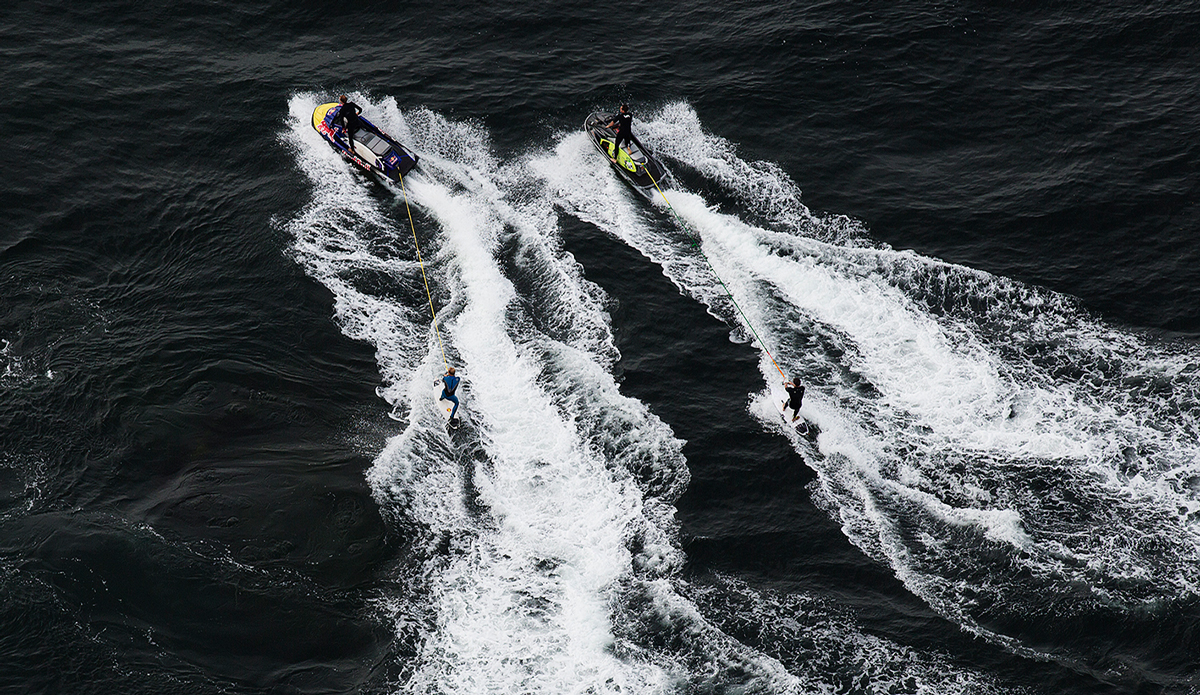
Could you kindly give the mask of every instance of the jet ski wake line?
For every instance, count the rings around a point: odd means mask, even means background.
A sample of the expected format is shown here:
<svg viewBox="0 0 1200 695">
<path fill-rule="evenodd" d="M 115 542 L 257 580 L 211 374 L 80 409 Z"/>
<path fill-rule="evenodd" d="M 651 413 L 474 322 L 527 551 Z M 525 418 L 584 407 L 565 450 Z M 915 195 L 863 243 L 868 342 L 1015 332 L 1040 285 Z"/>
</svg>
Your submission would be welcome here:
<svg viewBox="0 0 1200 695">
<path fill-rule="evenodd" d="M 486 131 L 420 109 L 401 113 L 394 103 L 364 104 L 377 122 L 421 154 L 421 171 L 391 185 L 396 197 L 376 195 L 321 143 L 308 122 L 314 99 L 294 107 L 293 140 L 302 169 L 314 183 L 313 203 L 287 227 L 297 238 L 296 259 L 335 294 L 338 323 L 348 336 L 375 344 L 384 397 L 404 426 L 379 454 L 367 476 L 381 509 L 428 551 L 405 557 L 395 571 L 396 589 L 386 588 L 384 620 L 394 624 L 399 647 L 413 650 L 397 692 L 475 692 L 569 692 L 669 692 L 744 687 L 761 693 L 822 691 L 848 683 L 921 684 L 917 692 L 1000 692 L 939 653 L 919 654 L 864 634 L 852 617 L 831 621 L 807 599 L 763 594 L 725 583 L 711 594 L 683 579 L 673 501 L 688 481 L 681 441 L 639 401 L 623 396 L 613 374 L 617 353 L 604 295 L 565 248 L 556 210 L 564 196 L 550 189 L 529 193 L 530 160 L 503 161 L 491 154 Z M 471 426 L 449 434 L 431 404 L 430 380 L 441 357 L 420 302 L 419 262 L 406 240 L 400 196 L 405 193 L 423 224 L 422 248 L 447 357 L 470 370 Z M 574 170 L 593 172 L 608 202 L 643 216 L 587 145 L 585 134 L 576 132 Z M 784 626 L 764 650 L 734 638 L 747 600 L 755 606 L 752 621 Z M 706 249 L 758 329 L 769 329 L 718 251 Z M 690 195 L 667 194 L 685 219 L 692 220 Z M 689 247 L 678 227 L 669 235 Z"/>
<path fill-rule="evenodd" d="M 695 113 L 685 106 L 668 106 L 644 130 L 655 151 L 702 177 L 735 213 L 720 213 L 703 195 L 673 189 L 669 196 L 678 213 L 702 234 L 712 262 L 780 361 L 821 384 L 805 414 L 821 424 L 822 435 L 814 446 L 783 431 L 818 474 L 813 498 L 841 524 L 847 539 L 894 572 L 916 597 L 966 630 L 1018 654 L 1091 666 L 1112 657 L 1053 642 L 1030 643 L 1019 630 L 1061 630 L 1045 617 L 1048 605 L 1073 630 L 1102 616 L 1116 620 L 1192 600 L 1196 594 L 1197 511 L 1195 410 L 1183 404 L 1196 392 L 1193 349 L 1176 343 L 1142 339 L 1083 312 L 1072 300 L 1016 281 L 886 247 L 833 218 L 813 216 L 799 201 L 799 189 L 776 168 L 738 159 L 733 145 L 704 132 Z M 547 157 L 532 162 L 567 212 L 623 241 L 659 265 L 676 286 L 741 331 L 725 292 L 676 225 L 655 220 L 615 188 L 621 188 L 579 134 L 567 134 Z M 766 424 L 779 421 L 779 403 L 763 396 L 752 402 L 752 413 Z M 759 368 L 770 383 L 778 378 L 763 358 Z M 1093 523 L 1099 513 L 1112 525 L 1107 532 Z M 1139 389 L 1146 383 L 1163 384 L 1153 395 Z"/>
<path fill-rule="evenodd" d="M 418 156 L 361 115 L 356 105 L 343 96 L 340 101 L 318 105 L 312 115 L 312 126 L 337 152 L 352 163 L 370 173 L 374 173 L 400 185 L 409 224 L 432 319 L 432 326 L 436 336 L 446 374 L 436 382 L 433 396 L 436 408 L 445 417 L 448 427 L 456 429 L 462 420 L 456 417 L 460 404 L 456 391 L 461 381 L 447 360 L 435 309 L 413 219 L 405 178 L 417 165 Z M 442 405 L 446 402 L 452 403 L 448 408 Z"/>
<path fill-rule="evenodd" d="M 623 138 L 619 130 L 613 130 L 612 125 L 620 124 L 623 115 L 627 123 L 630 119 L 626 105 L 622 105 L 619 113 L 607 116 L 597 113 L 590 114 L 583 127 L 596 148 L 609 158 L 615 171 L 638 192 L 652 200 L 656 191 L 681 227 L 691 238 L 691 244 L 699 254 L 756 340 L 781 376 L 784 387 L 788 387 L 789 398 L 782 401 L 780 410 L 785 422 L 807 436 L 811 434 L 808 423 L 801 419 L 800 411 L 803 386 L 796 380 L 789 379 L 780 367 L 773 354 L 735 298 L 732 292 L 716 271 L 701 247 L 700 236 L 692 226 L 685 222 L 671 204 L 664 190 L 664 185 L 669 185 L 670 173 L 651 153 L 647 147 L 626 131 L 628 149 L 622 149 L 619 145 Z M 787 413 L 788 408 L 793 408 L 793 415 L 789 420 Z"/>
</svg>

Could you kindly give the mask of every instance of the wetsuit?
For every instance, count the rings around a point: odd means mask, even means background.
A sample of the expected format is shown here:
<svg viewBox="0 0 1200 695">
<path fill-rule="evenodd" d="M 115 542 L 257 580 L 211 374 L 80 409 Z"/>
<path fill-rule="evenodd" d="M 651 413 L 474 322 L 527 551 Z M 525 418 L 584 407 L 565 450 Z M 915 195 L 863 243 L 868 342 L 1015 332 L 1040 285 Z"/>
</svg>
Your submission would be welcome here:
<svg viewBox="0 0 1200 695">
<path fill-rule="evenodd" d="M 348 139 L 360 128 L 360 121 L 358 117 L 362 109 L 352 102 L 348 102 L 341 106 L 338 114 L 335 119 L 335 122 L 340 121 L 344 124 L 344 128 Z"/>
<path fill-rule="evenodd" d="M 802 384 L 796 384 L 789 387 L 785 385 L 785 389 L 789 395 L 789 400 L 785 407 L 785 412 L 787 408 L 792 408 L 795 413 L 793 420 L 797 418 L 800 410 L 805 389 Z"/>
<path fill-rule="evenodd" d="M 461 379 L 457 376 L 447 374 L 442 377 L 444 387 L 439 400 L 450 400 L 454 405 L 450 417 L 453 419 L 459 406 L 459 401 L 457 397 L 454 393 Z"/>
<path fill-rule="evenodd" d="M 623 113 L 619 112 L 611 119 L 616 122 L 617 127 L 614 147 L 612 155 L 613 159 L 617 157 L 617 150 L 622 143 L 639 142 L 632 136 L 632 115 L 629 113 Z"/>
</svg>

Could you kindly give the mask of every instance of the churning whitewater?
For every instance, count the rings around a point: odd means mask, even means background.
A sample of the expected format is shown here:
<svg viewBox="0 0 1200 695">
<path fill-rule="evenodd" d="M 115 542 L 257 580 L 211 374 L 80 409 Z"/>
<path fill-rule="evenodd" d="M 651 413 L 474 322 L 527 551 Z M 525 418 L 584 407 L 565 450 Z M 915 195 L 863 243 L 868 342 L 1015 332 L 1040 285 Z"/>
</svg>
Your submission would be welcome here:
<svg viewBox="0 0 1200 695">
<path fill-rule="evenodd" d="M 682 686 L 744 686 L 755 692 L 800 692 L 865 681 L 931 692 L 997 691 L 989 678 L 863 632 L 850 612 L 803 595 L 762 593 L 730 578 L 695 587 L 684 580 L 673 504 L 689 481 L 681 441 L 640 402 L 622 395 L 612 372 L 618 356 L 602 289 L 589 282 L 562 243 L 558 216 L 565 213 L 607 232 L 658 264 L 668 278 L 746 341 L 751 336 L 717 279 L 718 275 L 786 373 L 810 385 L 803 414 L 819 435 L 803 437 L 778 417 L 779 374 L 764 352 L 760 364 L 765 386 L 749 405 L 765 429 L 787 439 L 817 473 L 811 494 L 856 546 L 889 568 L 917 597 L 965 629 L 1023 655 L 1089 662 L 1088 644 L 1029 643 L 1005 627 L 1028 614 L 1066 621 L 1155 609 L 1194 597 L 1197 588 L 1198 436 L 1191 401 L 1196 397 L 1195 356 L 1101 324 L 1060 295 L 876 244 L 851 219 L 815 216 L 800 202 L 798 188 L 776 166 L 740 160 L 730 142 L 706 133 L 687 104 L 669 104 L 640 125 L 642 139 L 685 170 L 683 187 L 668 192 L 681 226 L 661 201 L 650 207 L 613 176 L 582 133 L 563 133 L 555 144 L 502 163 L 481 128 L 357 95 L 382 125 L 422 155 L 421 170 L 390 189 L 349 170 L 307 127 L 315 94 L 293 97 L 286 139 L 312 183 L 312 201 L 287 227 L 297 262 L 334 293 L 341 330 L 376 347 L 383 396 L 402 428 L 376 459 L 368 479 L 385 514 L 425 540 L 379 605 L 418 654 L 398 685 L 403 692 L 670 692 Z M 429 401 L 430 387 L 448 363 L 463 370 L 469 392 L 462 430 L 448 434 Z M 434 332 L 405 204 L 411 204 L 441 333 Z M 727 635 L 722 626 L 755 621 L 769 638 L 751 648 Z M 689 179 L 725 191 L 727 212 L 686 189 Z"/>
<path fill-rule="evenodd" d="M 671 104 L 645 125 L 645 141 L 746 205 L 757 225 L 718 211 L 687 191 L 671 191 L 670 200 L 687 228 L 645 214 L 636 202 L 618 194 L 577 134 L 565 135 L 553 151 L 534 163 L 567 212 L 603 228 L 660 265 L 677 286 L 748 337 L 721 287 L 693 247 L 695 239 L 784 369 L 812 385 L 803 413 L 821 429 L 814 444 L 782 427 L 766 389 L 751 406 L 765 426 L 787 436 L 819 474 L 812 492 L 858 547 L 890 567 L 912 592 L 962 627 L 1032 657 L 1096 659 L 1065 645 L 1027 645 L 1002 627 L 1026 615 L 1083 623 L 1096 613 L 1115 618 L 1194 599 L 1200 579 L 1197 527 L 1200 498 L 1198 445 L 1196 355 L 1102 325 L 1062 296 L 909 253 L 874 246 L 845 218 L 816 218 L 799 201 L 797 187 L 774 166 L 740 161 L 729 142 L 703 132 L 694 112 L 684 104 Z M 760 368 L 768 387 L 780 377 L 764 354 Z"/>
</svg>

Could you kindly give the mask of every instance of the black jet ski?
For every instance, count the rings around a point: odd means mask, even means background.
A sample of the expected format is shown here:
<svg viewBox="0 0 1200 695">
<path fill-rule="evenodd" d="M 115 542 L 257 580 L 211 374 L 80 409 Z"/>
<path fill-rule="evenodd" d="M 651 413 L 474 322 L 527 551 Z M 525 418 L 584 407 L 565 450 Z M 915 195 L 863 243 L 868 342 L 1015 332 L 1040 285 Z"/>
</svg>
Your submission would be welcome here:
<svg viewBox="0 0 1200 695">
<path fill-rule="evenodd" d="M 335 122 L 341 106 L 338 102 L 321 104 L 313 111 L 312 125 L 332 147 L 352 162 L 364 170 L 377 173 L 393 181 L 397 181 L 416 166 L 419 157 L 360 115 L 358 119 L 360 126 L 353 136 L 352 141 L 348 141 L 342 125 Z"/>
<path fill-rule="evenodd" d="M 621 147 L 612 166 L 630 185 L 647 197 L 653 197 L 657 194 L 656 183 L 658 187 L 665 188 L 669 186 L 670 174 L 645 146 L 635 140 Z M 584 129 L 598 150 L 611 161 L 616 135 L 615 131 L 606 125 L 616 118 L 610 114 L 592 113 L 585 122 Z"/>
</svg>

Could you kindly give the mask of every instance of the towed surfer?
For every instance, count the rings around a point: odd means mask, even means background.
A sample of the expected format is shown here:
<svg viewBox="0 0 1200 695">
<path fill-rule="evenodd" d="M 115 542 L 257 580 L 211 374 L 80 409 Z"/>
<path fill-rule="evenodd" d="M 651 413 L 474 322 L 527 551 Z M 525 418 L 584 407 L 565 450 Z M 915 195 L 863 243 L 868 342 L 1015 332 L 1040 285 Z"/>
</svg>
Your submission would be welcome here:
<svg viewBox="0 0 1200 695">
<path fill-rule="evenodd" d="M 620 105 L 619 110 L 605 126 L 609 128 L 616 128 L 616 133 L 613 150 L 610 156 L 611 161 L 615 163 L 619 148 L 623 142 L 627 144 L 632 143 L 636 144 L 641 148 L 641 143 L 632 134 L 632 115 L 629 111 L 628 105 L 624 103 Z"/>
<path fill-rule="evenodd" d="M 455 392 L 462 378 L 455 376 L 455 367 L 449 367 L 447 373 L 442 377 L 443 387 L 439 400 L 450 400 L 454 405 L 450 415 L 450 421 L 454 424 L 456 411 L 459 406 L 459 401 Z"/>
<path fill-rule="evenodd" d="M 789 396 L 789 400 L 784 402 L 783 413 L 786 418 L 786 411 L 789 407 L 794 410 L 794 414 L 790 421 L 794 422 L 800 417 L 799 412 L 800 411 L 805 390 L 804 386 L 797 381 L 784 382 L 785 389 Z"/>
<path fill-rule="evenodd" d="M 334 122 L 342 121 L 347 138 L 348 143 L 354 134 L 361 126 L 358 116 L 363 110 L 354 103 L 349 101 L 347 95 L 338 96 L 341 107 Z"/>
</svg>

